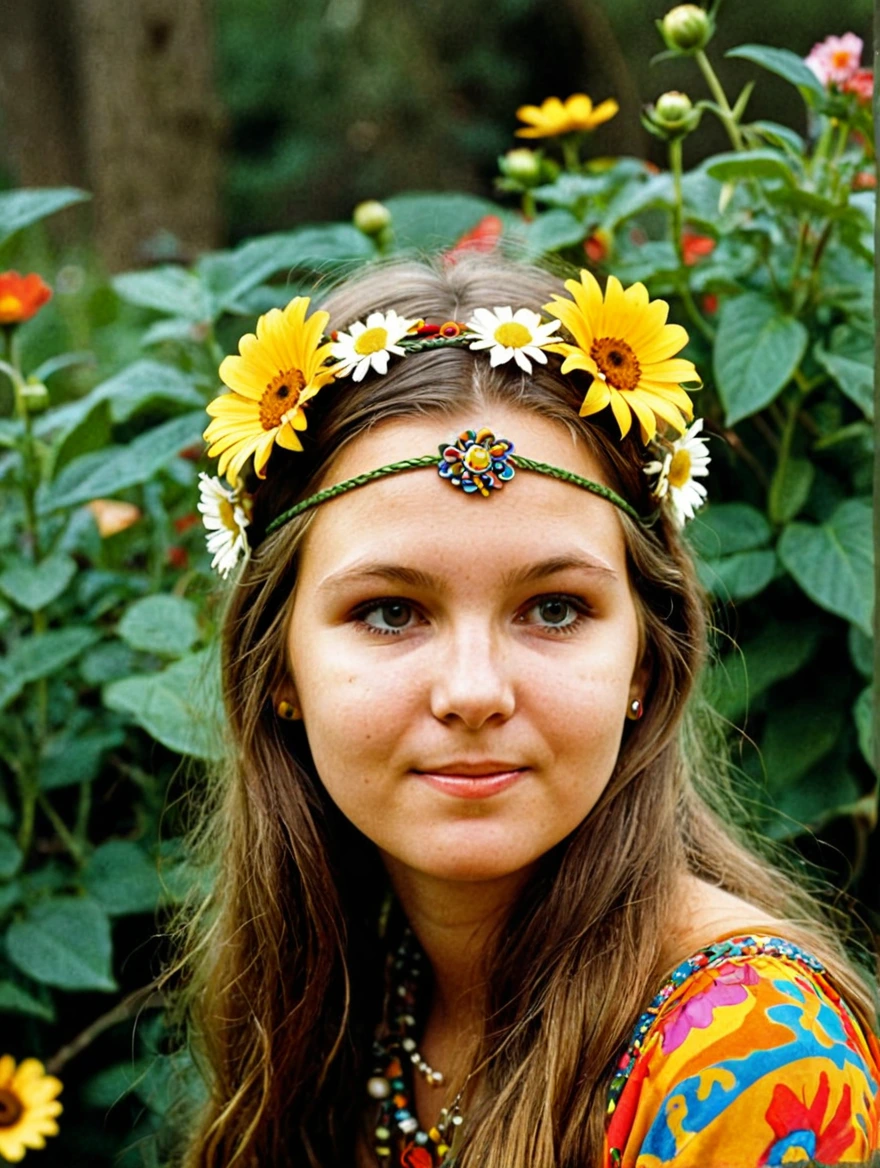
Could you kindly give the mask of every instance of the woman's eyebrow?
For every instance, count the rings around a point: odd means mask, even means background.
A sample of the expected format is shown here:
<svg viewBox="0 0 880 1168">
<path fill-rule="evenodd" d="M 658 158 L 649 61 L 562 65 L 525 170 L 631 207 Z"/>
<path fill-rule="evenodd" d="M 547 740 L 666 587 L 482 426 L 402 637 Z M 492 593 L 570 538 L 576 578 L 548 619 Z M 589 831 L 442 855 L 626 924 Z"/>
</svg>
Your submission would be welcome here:
<svg viewBox="0 0 880 1168">
<path fill-rule="evenodd" d="M 356 564 L 350 568 L 328 575 L 318 585 L 319 589 L 338 590 L 352 585 L 378 581 L 398 583 L 410 587 L 428 590 L 439 590 L 443 583 L 441 579 L 423 570 L 392 562 L 369 561 Z M 618 573 L 601 560 L 583 553 L 572 553 L 559 555 L 511 570 L 505 573 L 502 579 L 504 587 L 517 586 L 568 570 L 579 570 L 597 574 L 616 581 Z"/>
</svg>

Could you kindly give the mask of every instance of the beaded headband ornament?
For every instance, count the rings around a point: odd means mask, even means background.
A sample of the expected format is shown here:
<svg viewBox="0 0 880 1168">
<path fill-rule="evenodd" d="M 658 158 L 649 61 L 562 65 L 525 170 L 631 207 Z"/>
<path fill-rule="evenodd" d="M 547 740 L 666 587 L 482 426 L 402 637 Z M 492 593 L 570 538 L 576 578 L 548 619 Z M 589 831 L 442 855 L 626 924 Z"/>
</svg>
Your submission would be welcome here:
<svg viewBox="0 0 880 1168">
<path fill-rule="evenodd" d="M 449 346 L 487 352 L 493 367 L 513 361 L 524 376 L 532 373 L 532 361 L 546 365 L 549 353 L 562 357 L 561 374 L 579 370 L 593 377 L 579 412 L 585 417 L 610 408 L 623 440 L 637 420 L 641 440 L 652 455 L 642 468 L 653 479 L 651 495 L 680 527 L 706 499 L 706 488 L 696 480 L 708 473 L 709 454 L 685 386 L 697 390 L 702 385 L 693 363 L 677 356 L 689 339 L 684 327 L 667 323 L 668 304 L 650 299 L 641 282 L 624 289 L 615 277 L 609 276 L 604 294 L 592 274 L 582 269 L 579 279 L 564 283 L 572 299 L 557 295 L 543 308 L 550 320 L 527 308 L 477 308 L 469 321 L 437 324 L 401 317 L 393 310 L 376 312 L 340 331 L 326 335 L 329 313 L 317 310 L 308 317 L 309 297 L 296 297 L 283 309 L 273 309 L 258 319 L 255 333 L 241 337 L 238 355 L 224 358 L 218 373 L 228 389 L 206 407 L 212 419 L 205 432 L 209 457 L 219 456 L 218 471 L 228 482 L 200 474 L 200 503 L 213 567 L 225 578 L 247 550 L 252 501 L 242 482 L 250 460 L 257 479 L 265 479 L 272 450 L 303 451 L 300 435 L 307 427 L 306 405 L 325 387 L 349 377 L 359 383 L 369 374 L 386 375 L 390 360 Z M 554 477 L 603 497 L 638 522 L 650 525 L 658 514 L 642 515 L 608 486 L 515 453 L 512 441 L 477 427 L 439 445 L 439 454 L 418 455 L 381 467 L 315 493 L 274 518 L 264 530 L 269 536 L 300 513 L 385 476 L 430 467 L 466 494 L 488 499 L 521 469 Z"/>
</svg>

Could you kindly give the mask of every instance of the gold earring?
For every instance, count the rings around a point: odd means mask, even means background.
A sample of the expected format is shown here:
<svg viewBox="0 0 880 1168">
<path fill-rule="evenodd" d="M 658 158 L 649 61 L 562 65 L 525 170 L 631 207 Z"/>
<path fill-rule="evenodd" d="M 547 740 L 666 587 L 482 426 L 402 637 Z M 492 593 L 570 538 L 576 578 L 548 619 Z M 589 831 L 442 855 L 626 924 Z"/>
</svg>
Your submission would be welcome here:
<svg viewBox="0 0 880 1168">
<path fill-rule="evenodd" d="M 630 701 L 626 716 L 631 720 L 637 720 L 642 717 L 644 710 L 642 702 L 637 698 L 635 698 Z"/>
<path fill-rule="evenodd" d="M 300 720 L 302 717 L 302 712 L 298 707 L 284 700 L 278 702 L 276 709 L 278 716 L 283 719 L 289 721 Z"/>
</svg>

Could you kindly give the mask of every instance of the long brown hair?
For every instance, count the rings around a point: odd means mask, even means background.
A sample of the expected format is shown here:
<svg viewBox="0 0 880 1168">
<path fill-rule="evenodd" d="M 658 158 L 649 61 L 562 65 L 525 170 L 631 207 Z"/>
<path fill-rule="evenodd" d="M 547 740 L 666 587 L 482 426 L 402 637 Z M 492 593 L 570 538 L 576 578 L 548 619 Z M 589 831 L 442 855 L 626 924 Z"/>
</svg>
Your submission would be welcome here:
<svg viewBox="0 0 880 1168">
<path fill-rule="evenodd" d="M 632 1025 L 669 967 L 668 932 L 677 875 L 688 871 L 773 915 L 778 932 L 816 953 L 854 1007 L 872 1016 L 872 993 L 805 878 L 785 873 L 786 859 L 750 839 L 718 746 L 714 747 L 694 689 L 707 653 L 707 607 L 689 554 L 677 530 L 664 517 L 649 530 L 620 515 L 651 676 L 642 720 L 629 723 L 613 774 L 598 804 L 577 829 L 545 857 L 486 957 L 486 1025 L 472 1064 L 481 1068 L 467 1099 L 465 1138 L 456 1168 L 575 1168 L 601 1163 L 607 1084 Z M 231 589 L 223 625 L 223 674 L 230 756 L 206 798 L 197 844 L 214 872 L 213 891 L 189 921 L 185 936 L 186 1005 L 194 1047 L 210 1093 L 183 1152 L 186 1168 L 283 1165 L 337 1168 L 354 1164 L 357 1134 L 363 1128 L 372 1031 L 377 1021 L 385 947 L 377 928 L 387 884 L 376 850 L 333 806 L 314 768 L 302 726 L 279 721 L 271 697 L 286 674 L 285 633 L 295 595 L 299 549 L 312 517 L 307 512 L 264 541 Z M 484 356 L 447 348 L 394 363 L 387 375 L 328 387 L 310 406 L 307 453 L 276 452 L 255 503 L 254 530 L 258 535 L 272 517 L 332 479 L 333 458 L 367 429 L 392 418 L 469 411 L 479 420 L 494 401 L 517 405 L 566 425 L 599 461 L 610 485 L 644 512 L 650 507 L 635 440 L 621 442 L 597 420 L 577 417 L 585 386 L 548 366 L 526 378 L 510 366 L 492 369 Z M 366 272 L 334 291 L 325 302 L 335 329 L 387 308 L 429 320 L 466 319 L 476 307 L 509 304 L 541 309 L 560 281 L 535 268 L 482 258 L 443 267 L 404 262 Z"/>
</svg>

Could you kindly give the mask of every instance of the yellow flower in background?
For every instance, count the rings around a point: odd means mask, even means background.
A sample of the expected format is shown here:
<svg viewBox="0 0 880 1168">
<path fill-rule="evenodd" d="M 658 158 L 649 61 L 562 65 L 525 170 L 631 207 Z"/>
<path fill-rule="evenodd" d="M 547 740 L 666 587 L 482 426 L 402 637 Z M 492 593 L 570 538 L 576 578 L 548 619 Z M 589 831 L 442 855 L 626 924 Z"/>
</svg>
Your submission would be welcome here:
<svg viewBox="0 0 880 1168">
<path fill-rule="evenodd" d="M 557 97 L 547 98 L 541 106 L 525 105 L 517 109 L 517 117 L 527 123 L 527 128 L 521 128 L 516 131 L 517 136 L 528 138 L 552 137 L 576 131 L 590 131 L 615 116 L 619 109 L 618 103 L 613 99 L 608 99 L 594 107 L 591 98 L 584 94 L 574 94 L 563 102 Z"/>
<path fill-rule="evenodd" d="M 568 280 L 564 285 L 574 301 L 557 296 L 543 308 L 561 323 L 575 339 L 576 344 L 560 343 L 546 348 L 565 357 L 561 370 L 564 375 L 575 368 L 589 372 L 594 378 L 580 410 L 581 417 L 591 415 L 610 405 L 623 437 L 630 431 L 633 414 L 639 421 L 642 440 L 646 443 L 655 437 L 658 418 L 680 435 L 693 417 L 692 404 L 681 383 L 694 383 L 696 389 L 702 384 L 692 362 L 675 356 L 688 342 L 688 333 L 679 325 L 667 324 L 668 304 L 661 300 L 650 301 L 645 286 L 639 282 L 624 290 L 617 278 L 609 276 L 604 295 L 593 274 L 582 269 L 579 281 Z"/>
<path fill-rule="evenodd" d="M 8 1054 L 0 1057 L 0 1158 L 10 1162 L 20 1162 L 29 1149 L 41 1149 L 45 1147 L 45 1137 L 57 1135 L 59 1129 L 55 1119 L 62 1111 L 62 1105 L 55 1099 L 62 1089 L 62 1083 L 56 1078 L 46 1074 L 43 1065 L 34 1058 L 26 1059 L 17 1067 L 14 1059 Z"/>
<path fill-rule="evenodd" d="M 331 353 L 331 343 L 321 343 L 330 316 L 321 310 L 306 319 L 310 298 L 297 296 L 283 310 L 273 309 L 258 319 L 255 334 L 244 334 L 239 343 L 239 356 L 227 356 L 220 365 L 219 376 L 232 392 L 221 395 L 206 407 L 213 420 L 204 432 L 209 457 L 219 456 L 218 472 L 234 484 L 252 454 L 256 473 L 261 479 L 275 443 L 288 450 L 303 450 L 296 432 L 306 430 L 307 423 L 303 405 L 335 378 L 331 371 L 322 367 Z"/>
</svg>

